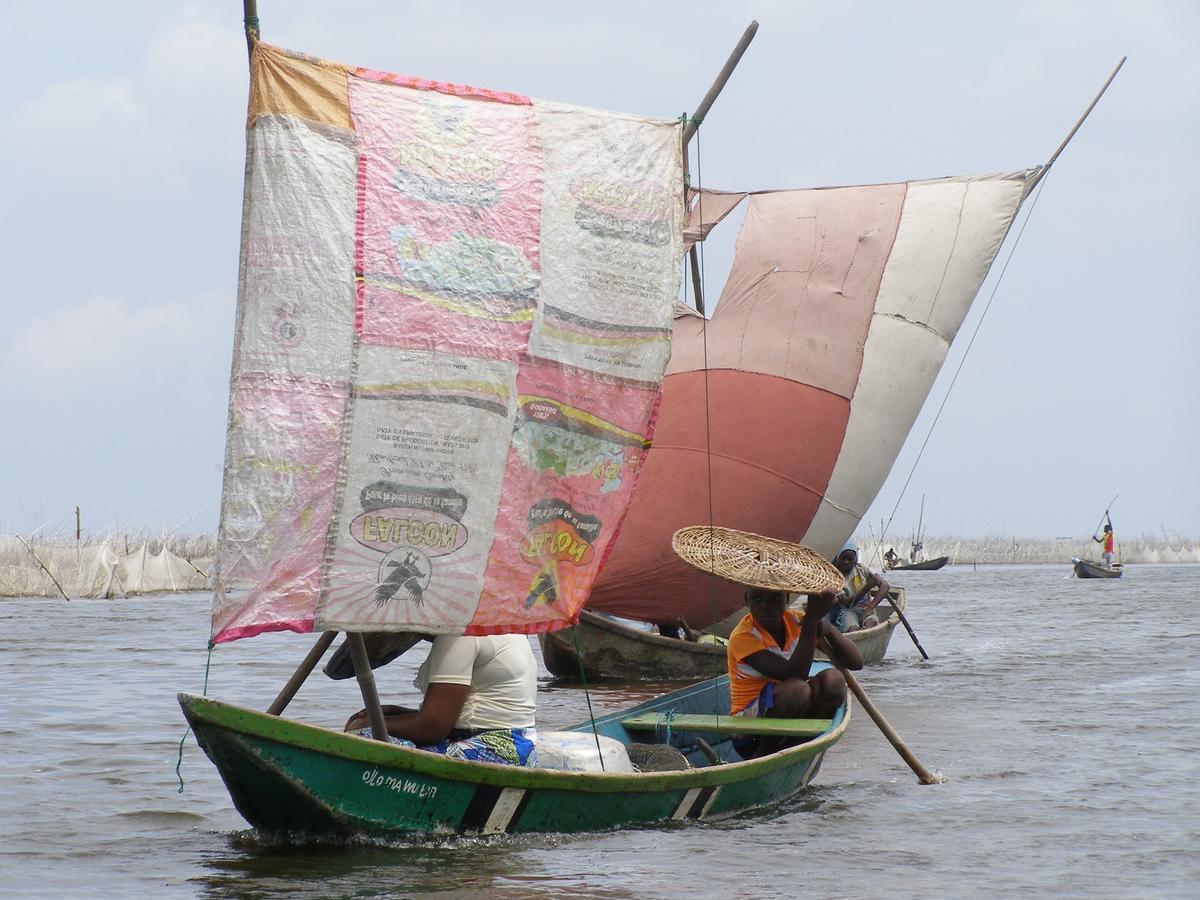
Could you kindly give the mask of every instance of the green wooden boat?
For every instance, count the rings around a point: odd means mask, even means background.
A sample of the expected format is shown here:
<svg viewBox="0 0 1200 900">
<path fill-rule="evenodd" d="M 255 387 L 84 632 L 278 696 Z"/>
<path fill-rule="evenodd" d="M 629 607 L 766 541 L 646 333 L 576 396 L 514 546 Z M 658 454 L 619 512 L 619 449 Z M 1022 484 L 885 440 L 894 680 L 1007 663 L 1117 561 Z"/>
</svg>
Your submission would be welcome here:
<svg viewBox="0 0 1200 900">
<path fill-rule="evenodd" d="M 664 751 L 691 766 L 678 771 L 598 772 L 516 767 L 463 761 L 301 723 L 205 698 L 180 693 L 179 702 L 202 748 L 217 767 L 239 812 L 257 829 L 275 835 L 332 836 L 366 835 L 391 836 L 423 832 L 581 832 L 635 824 L 716 818 L 782 801 L 804 788 L 815 777 L 825 752 L 840 738 L 850 718 L 849 700 L 832 720 L 743 720 L 713 713 L 728 708 L 728 680 L 721 678 L 697 684 L 596 720 L 596 731 L 633 748 L 666 743 L 678 751 Z M 734 733 L 788 736 L 802 743 L 746 762 L 735 753 L 730 738 Z M 589 720 L 569 730 L 591 734 Z"/>
</svg>

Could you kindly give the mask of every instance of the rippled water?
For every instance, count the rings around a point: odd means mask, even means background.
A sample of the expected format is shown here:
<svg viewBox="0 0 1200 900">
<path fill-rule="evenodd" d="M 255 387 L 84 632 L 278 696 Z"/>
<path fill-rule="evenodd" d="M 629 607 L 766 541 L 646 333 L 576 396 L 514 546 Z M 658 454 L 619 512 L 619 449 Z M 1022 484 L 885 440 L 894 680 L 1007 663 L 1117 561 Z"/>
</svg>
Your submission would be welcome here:
<svg viewBox="0 0 1200 900">
<path fill-rule="evenodd" d="M 1120 581 L 1078 581 L 1066 566 L 956 567 L 931 573 L 895 573 L 894 581 L 909 586 L 910 618 L 932 659 L 923 663 L 903 631 L 895 633 L 889 658 L 860 679 L 925 764 L 949 777 L 947 785 L 919 786 L 860 709 L 810 790 L 782 806 L 719 822 L 625 830 L 591 835 L 424 839 L 401 843 L 296 848 L 263 844 L 244 826 L 209 761 L 189 738 L 183 758 L 184 793 L 179 794 L 174 762 L 184 725 L 174 692 L 200 692 L 204 679 L 208 597 L 198 594 L 117 601 L 0 600 L 0 894 L 23 896 L 374 896 L 486 892 L 491 896 L 577 893 L 598 897 L 776 895 L 849 896 L 1194 896 L 1200 886 L 1200 630 L 1196 617 L 1197 566 L 1132 566 Z M 263 708 L 312 643 L 312 636 L 272 635 L 220 647 L 213 656 L 208 691 L 215 697 Z M 355 686 L 313 676 L 288 713 L 311 722 L 338 725 L 360 704 Z M 582 692 L 546 682 L 539 699 L 541 728 L 571 723 L 587 716 Z M 416 652 L 377 673 L 386 700 L 414 700 L 410 677 L 423 654 Z M 611 686 L 592 691 L 597 714 L 646 696 L 645 687 Z"/>
</svg>

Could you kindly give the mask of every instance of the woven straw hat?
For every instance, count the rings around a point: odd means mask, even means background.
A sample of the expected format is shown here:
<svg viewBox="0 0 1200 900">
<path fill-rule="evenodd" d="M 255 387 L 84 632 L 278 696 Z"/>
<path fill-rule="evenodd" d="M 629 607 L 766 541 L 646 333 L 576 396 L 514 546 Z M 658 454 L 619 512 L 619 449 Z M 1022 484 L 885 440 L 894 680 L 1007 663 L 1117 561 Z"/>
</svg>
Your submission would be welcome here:
<svg viewBox="0 0 1200 900">
<path fill-rule="evenodd" d="M 700 525 L 686 527 L 676 532 L 672 539 L 672 548 L 684 561 L 705 572 L 709 572 L 736 583 L 765 589 L 808 594 L 840 590 L 844 584 L 844 576 L 816 552 L 804 546 L 755 534 L 722 527 Z"/>
</svg>

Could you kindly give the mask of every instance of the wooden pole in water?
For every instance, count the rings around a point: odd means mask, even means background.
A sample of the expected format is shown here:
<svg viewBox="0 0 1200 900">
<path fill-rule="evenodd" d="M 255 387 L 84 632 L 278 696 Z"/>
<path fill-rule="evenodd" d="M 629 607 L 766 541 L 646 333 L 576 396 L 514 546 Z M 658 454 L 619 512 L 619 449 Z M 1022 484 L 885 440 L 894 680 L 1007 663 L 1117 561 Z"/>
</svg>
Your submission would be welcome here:
<svg viewBox="0 0 1200 900">
<path fill-rule="evenodd" d="M 759 22 L 752 20 L 704 97 L 685 125 L 682 139 L 685 186 L 688 180 L 688 146 L 698 127 L 721 92 L 755 35 Z M 705 305 L 702 291 L 697 250 L 694 244 L 689 252 L 689 262 L 696 308 L 701 315 L 705 315 Z"/>
<path fill-rule="evenodd" d="M 346 635 L 365 707 L 371 724 L 372 736 L 377 740 L 387 742 L 389 737 L 384 716 L 377 691 L 367 651 L 361 633 L 347 631 Z"/>
<path fill-rule="evenodd" d="M 59 591 L 63 598 L 69 601 L 70 598 L 47 566 L 38 556 L 30 544 L 25 541 L 18 533 L 16 537 L 31 554 L 35 560 L 51 580 Z"/>
<path fill-rule="evenodd" d="M 319 638 L 279 694 L 266 710 L 267 715 L 280 715 L 293 698 L 337 636 L 338 631 L 326 631 Z"/>
<path fill-rule="evenodd" d="M 844 675 L 847 685 L 888 741 L 917 776 L 920 784 L 934 784 L 941 783 L 942 779 L 932 773 L 922 765 L 891 725 L 883 714 L 870 699 L 861 685 L 852 673 L 838 663 L 832 648 L 826 639 L 821 638 L 821 647 L 831 661 Z"/>
<path fill-rule="evenodd" d="M 77 544 L 81 539 L 81 529 L 80 506 L 75 506 L 76 528 L 76 536 Z"/>
</svg>

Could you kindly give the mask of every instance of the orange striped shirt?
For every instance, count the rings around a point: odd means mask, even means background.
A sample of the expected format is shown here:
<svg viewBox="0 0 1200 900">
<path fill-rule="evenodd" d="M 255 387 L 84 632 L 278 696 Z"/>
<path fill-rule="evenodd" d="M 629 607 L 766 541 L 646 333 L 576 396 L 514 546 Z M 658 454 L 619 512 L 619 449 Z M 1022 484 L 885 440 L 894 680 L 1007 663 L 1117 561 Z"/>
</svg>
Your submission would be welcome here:
<svg viewBox="0 0 1200 900">
<path fill-rule="evenodd" d="M 763 686 L 775 680 L 764 676 L 745 661 L 747 657 L 761 650 L 766 650 L 786 659 L 790 658 L 796 647 L 800 634 L 800 627 L 803 617 L 789 609 L 784 612 L 785 647 L 781 648 L 767 630 L 759 625 L 750 613 L 746 614 L 730 635 L 727 646 L 727 667 L 731 697 L 731 713 L 737 713 L 757 697 Z"/>
</svg>

